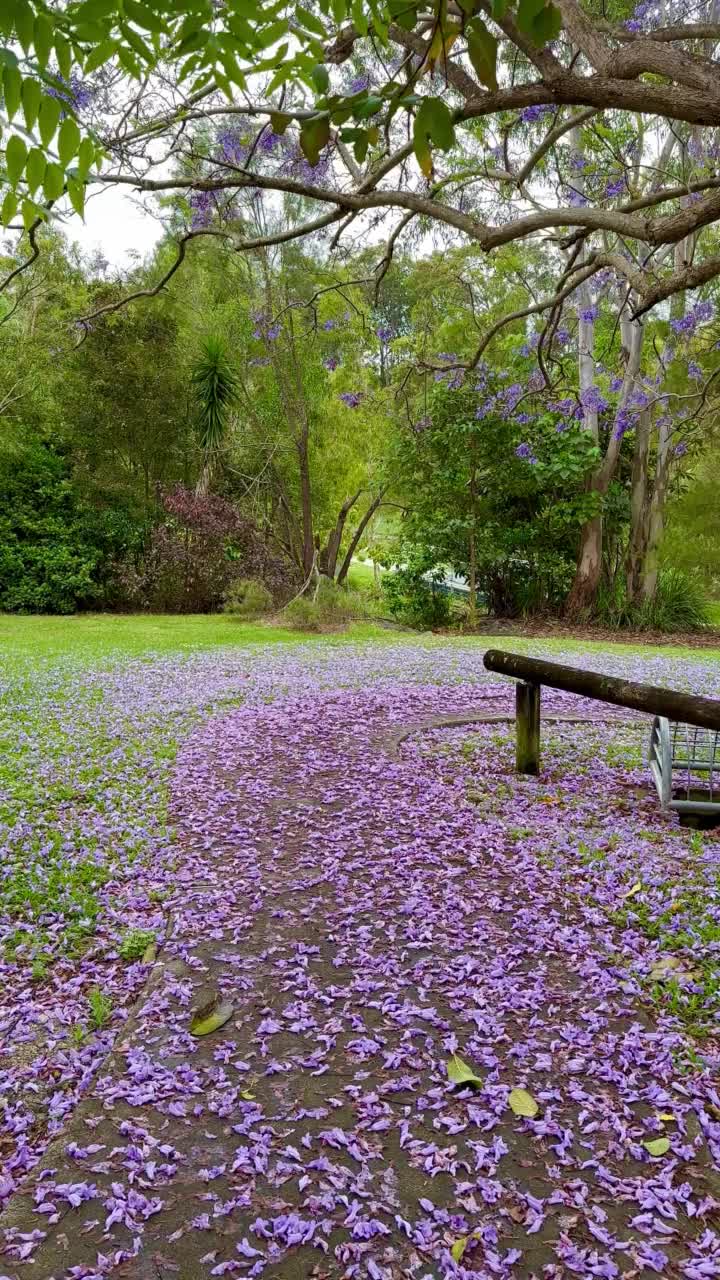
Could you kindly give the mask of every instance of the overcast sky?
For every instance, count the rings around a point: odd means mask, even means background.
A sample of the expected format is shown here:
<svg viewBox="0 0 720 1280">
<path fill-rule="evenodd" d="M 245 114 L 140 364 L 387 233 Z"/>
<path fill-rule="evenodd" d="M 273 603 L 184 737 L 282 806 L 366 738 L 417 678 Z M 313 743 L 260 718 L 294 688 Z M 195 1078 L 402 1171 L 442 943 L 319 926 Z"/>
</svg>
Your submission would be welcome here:
<svg viewBox="0 0 720 1280">
<path fill-rule="evenodd" d="M 99 248 L 112 265 L 125 268 L 133 262 L 130 256 L 135 250 L 142 257 L 149 253 L 161 234 L 160 223 L 141 208 L 137 199 L 121 189 L 108 187 L 88 200 L 84 220 L 75 215 L 67 219 L 64 225 L 65 233 L 69 240 L 78 242 L 85 254 L 91 255 Z"/>
</svg>

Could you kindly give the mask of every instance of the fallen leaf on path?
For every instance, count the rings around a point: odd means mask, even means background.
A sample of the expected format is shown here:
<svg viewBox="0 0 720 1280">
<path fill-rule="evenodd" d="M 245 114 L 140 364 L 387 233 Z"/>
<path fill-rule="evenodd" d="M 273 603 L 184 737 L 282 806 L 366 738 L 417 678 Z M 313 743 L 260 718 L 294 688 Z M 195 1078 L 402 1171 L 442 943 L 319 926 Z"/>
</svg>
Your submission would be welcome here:
<svg viewBox="0 0 720 1280">
<path fill-rule="evenodd" d="M 651 1156 L 659 1157 L 667 1153 L 670 1148 L 670 1140 L 666 1137 L 660 1137 L 656 1139 L 644 1141 L 643 1145 Z"/>
<path fill-rule="evenodd" d="M 531 1118 L 537 1115 L 539 1108 L 539 1104 L 529 1092 L 522 1088 L 515 1088 L 510 1091 L 508 1102 L 515 1115 L 520 1117 Z"/>
<path fill-rule="evenodd" d="M 190 1026 L 190 1033 L 194 1036 L 202 1036 L 207 1035 L 225 1025 L 233 1014 L 234 1010 L 233 1006 L 228 1002 L 221 1001 L 208 1011 L 206 1008 L 199 1011 L 192 1020 Z"/>
<path fill-rule="evenodd" d="M 459 1085 L 469 1084 L 480 1086 L 484 1083 L 473 1071 L 471 1067 L 466 1063 L 457 1055 L 453 1055 L 447 1064 L 447 1071 L 448 1077 L 452 1084 Z"/>
</svg>

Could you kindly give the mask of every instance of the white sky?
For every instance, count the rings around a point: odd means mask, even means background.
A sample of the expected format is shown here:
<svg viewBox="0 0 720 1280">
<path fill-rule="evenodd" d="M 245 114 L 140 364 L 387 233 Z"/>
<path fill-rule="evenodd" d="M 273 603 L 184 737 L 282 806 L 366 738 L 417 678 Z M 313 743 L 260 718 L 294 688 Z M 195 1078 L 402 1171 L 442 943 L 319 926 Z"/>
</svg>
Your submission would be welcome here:
<svg viewBox="0 0 720 1280">
<path fill-rule="evenodd" d="M 118 188 L 106 187 L 87 201 L 84 220 L 73 214 L 64 223 L 64 232 L 68 239 L 78 243 L 85 254 L 91 255 L 99 248 L 113 266 L 126 267 L 132 264 L 131 254 L 136 251 L 142 259 L 150 252 L 162 233 L 161 223 L 141 207 L 137 198 Z"/>
</svg>

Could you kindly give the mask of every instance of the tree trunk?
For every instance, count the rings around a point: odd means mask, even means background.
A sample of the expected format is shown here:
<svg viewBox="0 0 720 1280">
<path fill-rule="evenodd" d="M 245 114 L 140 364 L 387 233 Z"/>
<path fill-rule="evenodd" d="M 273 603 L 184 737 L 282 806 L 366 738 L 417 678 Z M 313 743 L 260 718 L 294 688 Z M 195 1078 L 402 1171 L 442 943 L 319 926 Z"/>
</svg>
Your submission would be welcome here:
<svg viewBox="0 0 720 1280">
<path fill-rule="evenodd" d="M 338 557 L 348 515 L 360 496 L 362 490 L 358 490 L 353 497 L 347 499 L 340 509 L 335 526 L 329 535 L 325 546 L 320 552 L 318 564 L 320 572 L 331 579 L 335 578 Z"/>
<path fill-rule="evenodd" d="M 468 556 L 468 621 L 470 626 L 474 627 L 477 622 L 477 556 L 476 533 L 477 496 L 476 485 L 476 465 L 473 458 L 469 484 L 470 502 L 470 522 Z"/>
<path fill-rule="evenodd" d="M 671 425 L 663 425 L 660 429 L 660 435 L 655 472 L 655 478 L 649 512 L 647 538 L 647 543 L 639 588 L 639 599 L 644 602 L 651 601 L 655 596 L 659 570 L 659 553 L 664 530 L 665 512 L 672 452 Z"/>
<path fill-rule="evenodd" d="M 312 521 L 312 504 L 311 483 L 308 450 L 308 434 L 306 430 L 302 430 L 300 436 L 296 442 L 299 464 L 301 503 L 302 543 L 302 556 L 303 568 L 306 573 L 310 572 L 314 563 L 315 555 Z"/>
<path fill-rule="evenodd" d="M 366 528 L 375 513 L 382 503 L 386 489 L 383 489 L 371 503 L 361 520 L 352 538 L 346 554 L 336 579 L 338 585 L 342 585 L 346 579 L 355 551 Z"/>
<path fill-rule="evenodd" d="M 630 530 L 626 566 L 626 597 L 630 605 L 636 604 L 639 598 L 643 566 L 647 547 L 648 527 L 649 457 L 650 445 L 650 419 L 648 411 L 641 415 L 636 432 L 631 484 Z"/>
<path fill-rule="evenodd" d="M 572 587 L 566 603 L 565 612 L 570 619 L 581 619 L 591 611 L 595 604 L 602 573 L 602 514 L 598 513 L 582 527 L 576 572 Z"/>
</svg>

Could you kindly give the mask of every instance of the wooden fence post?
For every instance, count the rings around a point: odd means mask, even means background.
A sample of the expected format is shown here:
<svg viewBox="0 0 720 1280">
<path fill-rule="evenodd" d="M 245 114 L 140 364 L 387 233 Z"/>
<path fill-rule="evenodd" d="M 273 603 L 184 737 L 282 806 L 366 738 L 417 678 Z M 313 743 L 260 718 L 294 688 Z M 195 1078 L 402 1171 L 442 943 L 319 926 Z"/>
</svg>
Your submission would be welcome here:
<svg viewBox="0 0 720 1280">
<path fill-rule="evenodd" d="M 541 685 L 520 681 L 516 685 L 516 768 L 518 773 L 537 775 L 540 767 L 540 715 Z"/>
</svg>

